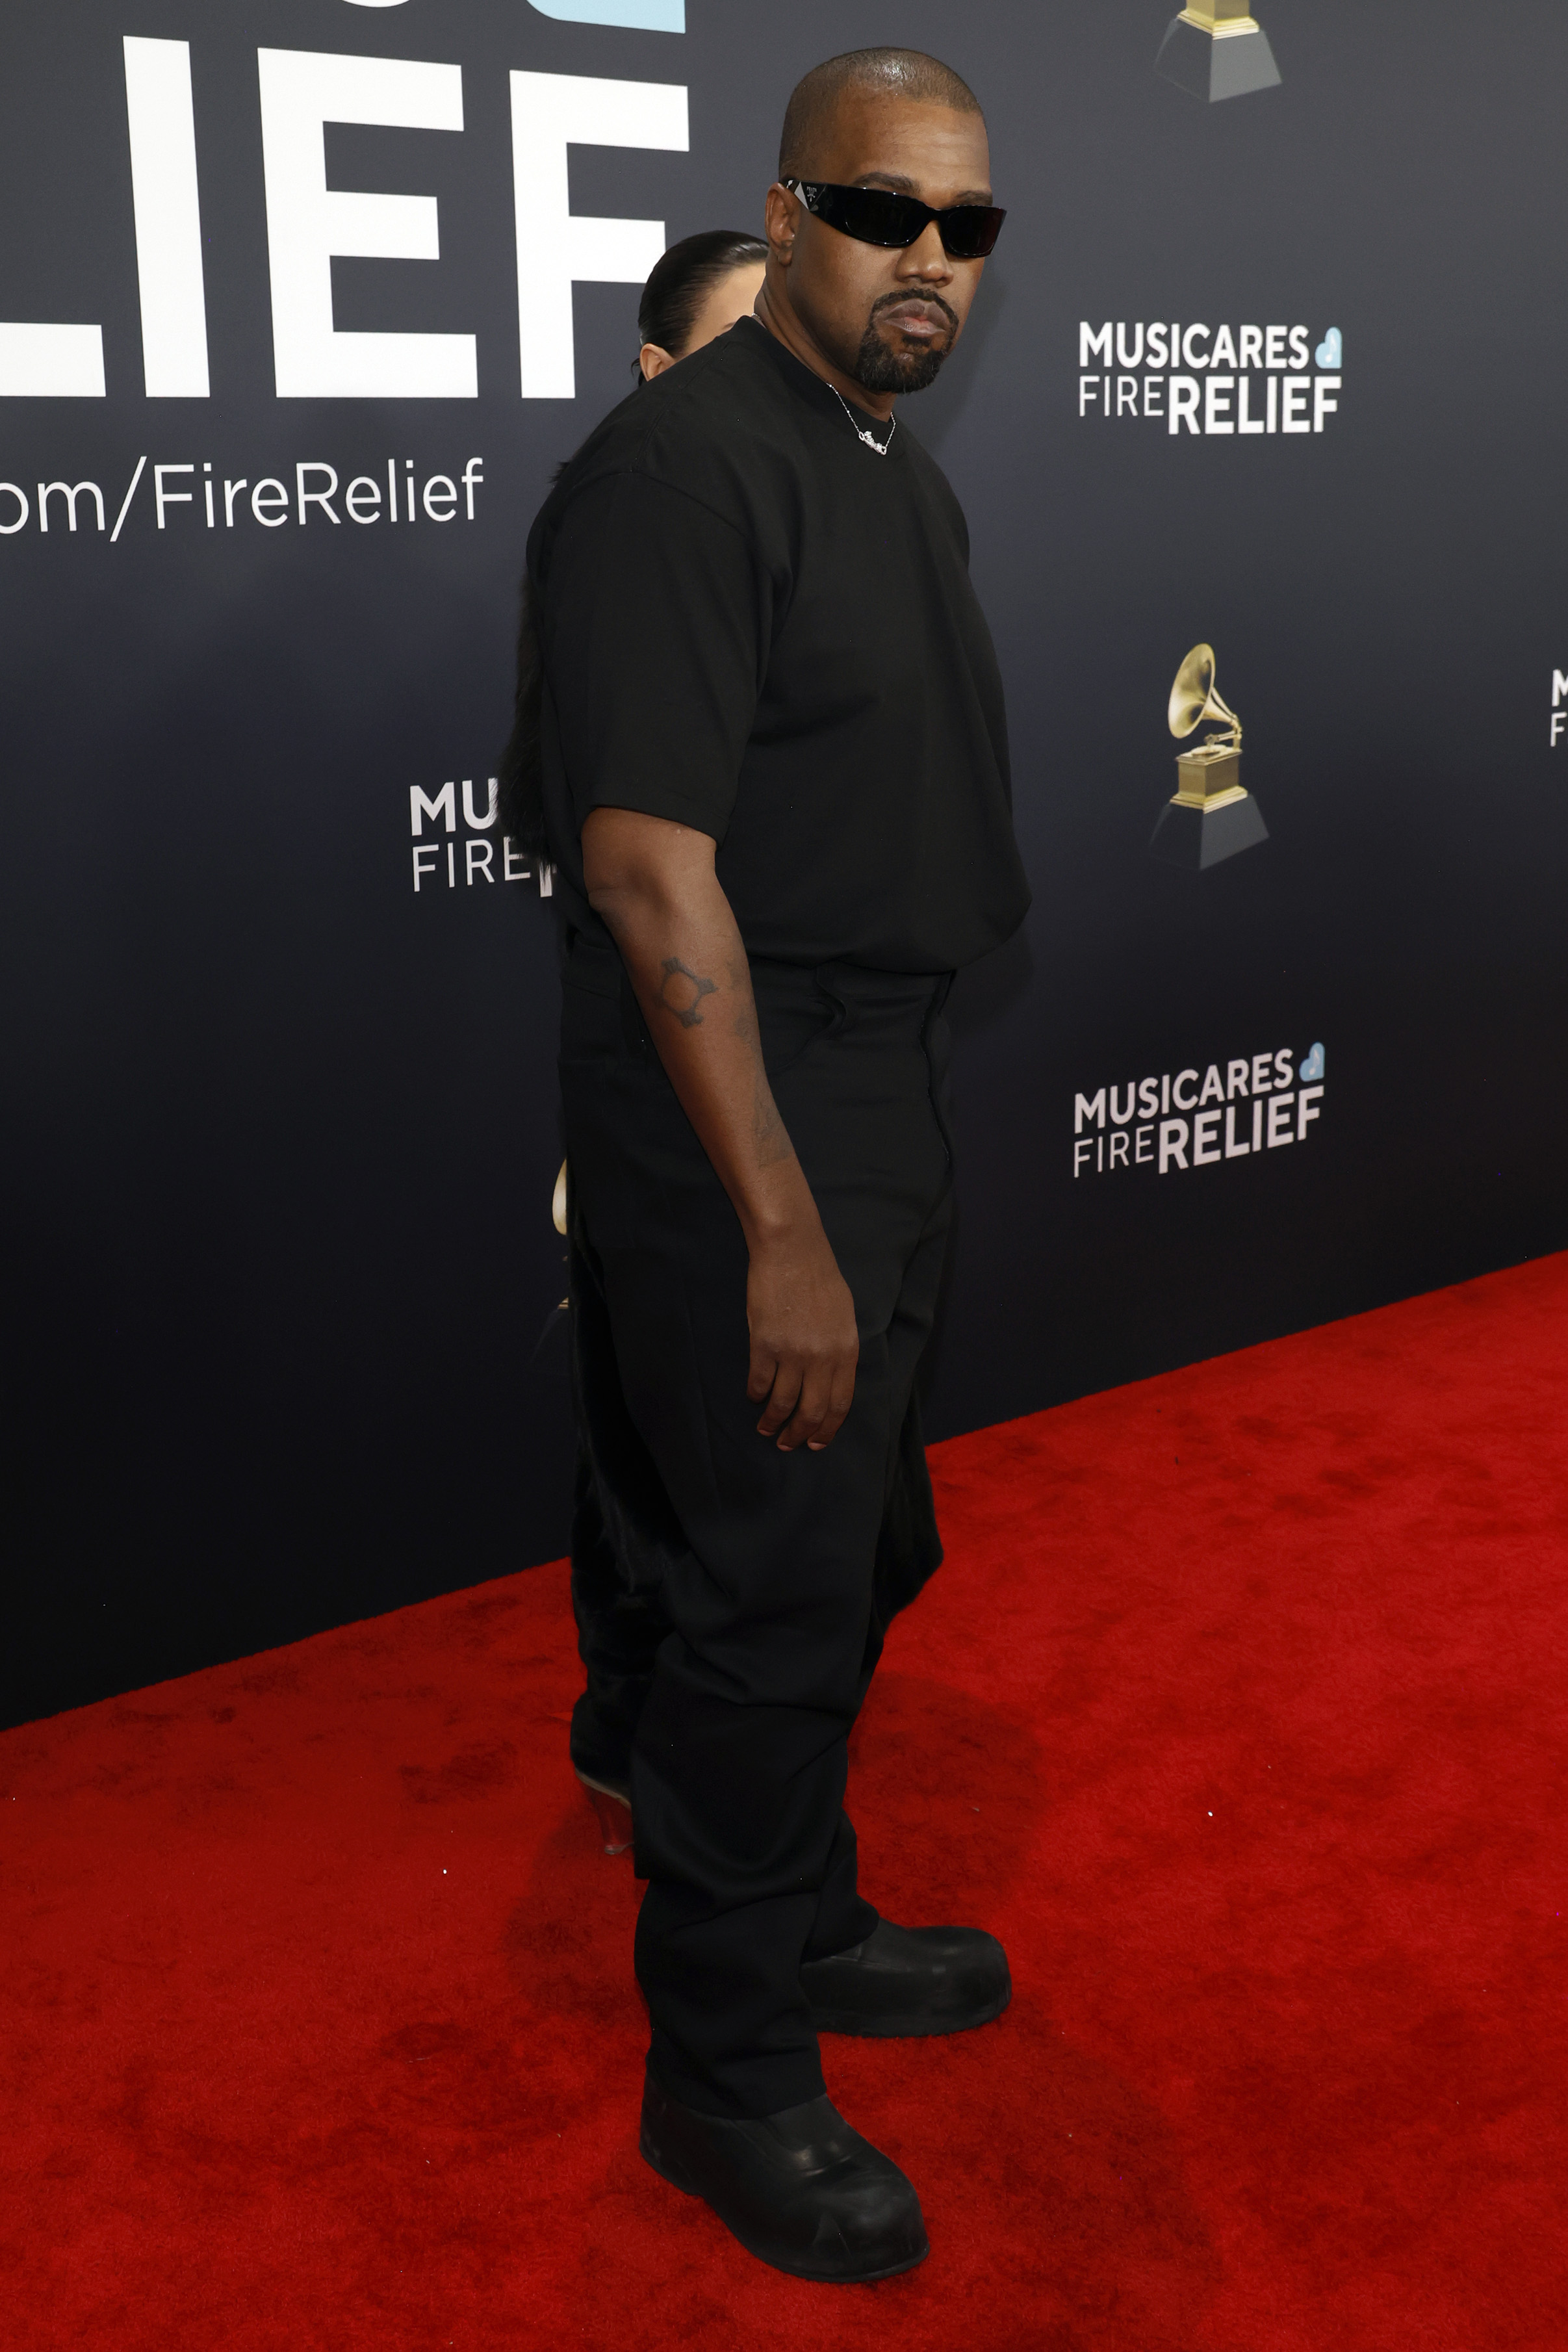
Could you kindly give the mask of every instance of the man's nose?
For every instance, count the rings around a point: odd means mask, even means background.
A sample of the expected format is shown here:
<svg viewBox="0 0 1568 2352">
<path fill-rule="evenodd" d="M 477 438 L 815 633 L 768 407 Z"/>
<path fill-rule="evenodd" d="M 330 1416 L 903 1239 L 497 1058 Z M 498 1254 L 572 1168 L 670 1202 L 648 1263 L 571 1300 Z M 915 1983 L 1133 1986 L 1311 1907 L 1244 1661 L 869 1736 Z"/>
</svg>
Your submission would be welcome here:
<svg viewBox="0 0 1568 2352">
<path fill-rule="evenodd" d="M 922 235 L 900 257 L 898 275 L 935 284 L 949 282 L 953 274 L 951 262 L 942 244 L 937 223 L 928 222 Z"/>
</svg>

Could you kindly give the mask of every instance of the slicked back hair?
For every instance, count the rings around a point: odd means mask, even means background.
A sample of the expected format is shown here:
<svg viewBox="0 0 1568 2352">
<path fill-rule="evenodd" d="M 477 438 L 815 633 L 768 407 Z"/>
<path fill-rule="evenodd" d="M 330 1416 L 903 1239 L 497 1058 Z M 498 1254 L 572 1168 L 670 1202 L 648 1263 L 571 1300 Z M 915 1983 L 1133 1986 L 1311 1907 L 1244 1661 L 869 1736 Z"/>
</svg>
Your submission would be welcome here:
<svg viewBox="0 0 1568 2352">
<path fill-rule="evenodd" d="M 849 52 L 818 64 L 798 83 L 788 102 L 781 136 L 779 172 L 780 178 L 810 178 L 820 168 L 821 151 L 841 100 L 850 90 L 941 106 L 977 116 L 983 114 L 977 98 L 955 70 L 925 52 L 882 46 Z"/>
</svg>

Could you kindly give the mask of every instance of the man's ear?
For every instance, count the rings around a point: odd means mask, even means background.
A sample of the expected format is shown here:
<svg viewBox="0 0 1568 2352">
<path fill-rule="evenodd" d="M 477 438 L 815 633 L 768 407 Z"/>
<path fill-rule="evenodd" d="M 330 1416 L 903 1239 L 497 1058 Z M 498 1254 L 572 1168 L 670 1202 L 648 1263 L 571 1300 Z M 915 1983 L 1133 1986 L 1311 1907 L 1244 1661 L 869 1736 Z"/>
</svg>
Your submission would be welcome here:
<svg viewBox="0 0 1568 2352">
<path fill-rule="evenodd" d="M 765 230 L 771 257 L 782 268 L 789 266 L 802 207 L 799 199 L 777 180 L 768 189 L 765 201 Z"/>
<path fill-rule="evenodd" d="M 651 381 L 676 364 L 674 357 L 664 348 L 647 341 L 641 348 L 639 354 L 639 365 L 644 381 Z"/>
</svg>

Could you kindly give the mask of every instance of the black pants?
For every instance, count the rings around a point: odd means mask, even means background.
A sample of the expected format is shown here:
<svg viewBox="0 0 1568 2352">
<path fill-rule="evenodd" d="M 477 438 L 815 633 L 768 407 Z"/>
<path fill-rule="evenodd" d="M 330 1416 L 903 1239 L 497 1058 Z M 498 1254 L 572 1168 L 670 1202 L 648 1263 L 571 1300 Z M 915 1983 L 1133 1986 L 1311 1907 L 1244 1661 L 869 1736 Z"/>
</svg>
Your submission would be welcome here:
<svg viewBox="0 0 1568 2352">
<path fill-rule="evenodd" d="M 824 2087 L 799 1964 L 860 1941 L 876 1919 L 856 1891 L 854 1835 L 842 1811 L 847 1739 L 892 1618 L 940 1560 L 913 1386 L 935 1311 L 950 1213 L 950 1160 L 944 1104 L 946 978 L 754 964 L 753 978 L 768 1076 L 857 1309 L 861 1352 L 852 1413 L 826 1452 L 784 1454 L 755 1432 L 758 1408 L 747 1399 L 746 1249 L 738 1222 L 658 1061 L 617 956 L 577 940 L 565 963 L 561 1072 L 573 1189 L 574 1360 L 588 1489 L 579 1534 L 600 1599 L 584 1627 L 591 1706 L 574 1726 L 573 1757 L 591 1771 L 593 1740 L 635 1724 L 632 1772 L 639 1871 L 649 1882 L 638 1924 L 635 1964 L 653 2016 L 652 2066 L 674 2095 L 714 2114 L 763 2115 L 817 2095 Z"/>
</svg>

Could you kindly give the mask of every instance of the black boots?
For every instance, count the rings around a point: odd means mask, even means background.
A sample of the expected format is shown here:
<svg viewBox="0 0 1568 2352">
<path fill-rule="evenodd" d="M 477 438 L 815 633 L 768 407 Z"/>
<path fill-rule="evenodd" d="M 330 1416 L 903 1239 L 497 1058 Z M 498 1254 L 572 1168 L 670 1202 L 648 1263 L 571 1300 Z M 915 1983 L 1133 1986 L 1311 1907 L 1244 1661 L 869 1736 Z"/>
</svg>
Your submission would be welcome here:
<svg viewBox="0 0 1568 2352">
<path fill-rule="evenodd" d="M 1011 1998 L 1010 1976 L 1002 1946 L 985 1931 L 963 1927 L 905 1928 L 882 1919 L 866 1941 L 844 1952 L 801 1965 L 800 1979 L 818 2031 L 861 2036 L 907 2037 L 944 2035 L 980 2025 L 999 2017 Z"/>
<path fill-rule="evenodd" d="M 703 2198 L 750 2253 L 779 2269 L 804 2279 L 833 2283 L 865 2282 L 907 2271 L 924 2259 L 929 2249 L 915 2190 L 899 2168 L 849 2126 L 826 2095 L 765 2118 L 740 2121 L 701 2114 L 673 2099 L 649 2074 L 644 2086 L 640 2144 L 643 2158 L 678 2189 Z"/>
<path fill-rule="evenodd" d="M 654 2169 L 681 2190 L 702 2197 L 749 2252 L 778 2269 L 813 2281 L 849 2283 L 880 2279 L 914 2267 L 929 2251 L 915 2190 L 899 2168 L 849 2126 L 826 2095 L 761 2119 L 729 2119 L 697 2112 L 674 2099 L 649 2074 L 644 2088 L 640 2151 Z M 844 1952 L 802 1965 L 800 1977 L 819 2031 L 868 2036 L 925 2036 L 955 2032 L 992 2021 L 1006 2008 L 1012 1991 L 1007 1960 L 999 1942 L 981 1930 L 959 1927 L 908 1929 L 881 1920 L 864 1942 Z"/>
</svg>

